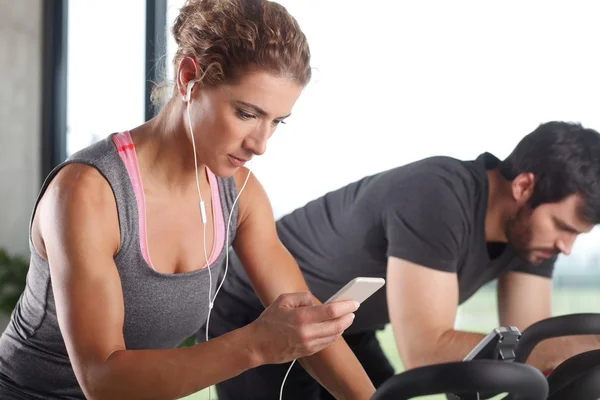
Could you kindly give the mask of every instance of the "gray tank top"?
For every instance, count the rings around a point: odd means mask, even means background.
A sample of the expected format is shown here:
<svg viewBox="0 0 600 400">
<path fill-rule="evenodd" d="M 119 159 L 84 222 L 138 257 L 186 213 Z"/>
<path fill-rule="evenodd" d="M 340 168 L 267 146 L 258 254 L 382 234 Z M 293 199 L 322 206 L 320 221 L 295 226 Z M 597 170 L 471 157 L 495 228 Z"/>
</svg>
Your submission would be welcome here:
<svg viewBox="0 0 600 400">
<path fill-rule="evenodd" d="M 58 171 L 69 163 L 83 163 L 96 168 L 105 178 L 112 188 L 116 201 L 120 231 L 120 249 L 114 258 L 122 284 L 125 310 L 123 333 L 127 350 L 176 348 L 182 341 L 198 332 L 205 323 L 208 310 L 209 273 L 206 268 L 182 274 L 163 274 L 152 269 L 144 259 L 140 244 L 139 219 L 135 193 L 128 173 L 114 145 L 111 135 L 97 143 L 76 153 L 52 171 L 43 184 L 35 206 Z M 48 263 L 37 254 L 33 246 L 30 229 L 29 239 L 31 256 L 26 288 L 11 316 L 11 321 L 0 339 L 0 399 L 81 399 L 85 398 L 72 369 L 58 324 Z M 226 222 L 231 212 L 230 240 L 222 247 L 229 249 L 235 237 L 237 214 L 237 208 L 232 208 L 238 192 L 233 178 L 217 178 L 220 200 Z M 215 278 L 222 276 L 226 253 L 222 248 L 211 269 L 213 281 L 211 297 L 216 289 Z"/>
</svg>

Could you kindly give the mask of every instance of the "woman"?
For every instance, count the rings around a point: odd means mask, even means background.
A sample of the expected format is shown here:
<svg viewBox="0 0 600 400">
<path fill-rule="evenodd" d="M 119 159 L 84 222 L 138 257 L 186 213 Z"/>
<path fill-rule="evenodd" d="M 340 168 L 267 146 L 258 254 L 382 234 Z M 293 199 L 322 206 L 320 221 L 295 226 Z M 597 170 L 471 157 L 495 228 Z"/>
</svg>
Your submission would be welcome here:
<svg viewBox="0 0 600 400">
<path fill-rule="evenodd" d="M 310 294 L 294 260 L 278 241 L 269 202 L 257 179 L 241 166 L 255 155 L 264 154 L 267 140 L 289 113 L 310 77 L 309 47 L 295 20 L 280 5 L 262 0 L 204 0 L 186 2 L 172 29 L 179 48 L 173 61 L 176 73 L 173 94 L 156 118 L 130 131 L 116 133 L 74 155 L 48 175 L 33 213 L 30 233 L 31 261 L 27 287 L 0 342 L 0 398 L 172 399 L 186 396 L 259 365 L 285 362 L 296 359 L 338 399 L 367 399 L 375 392 L 370 380 L 339 335 L 351 324 L 356 306 L 353 301 L 321 306 Z M 185 348 L 175 348 L 205 324 L 231 244 L 247 260 L 246 268 L 257 293 L 267 307 L 258 320 L 218 338 Z"/>
</svg>

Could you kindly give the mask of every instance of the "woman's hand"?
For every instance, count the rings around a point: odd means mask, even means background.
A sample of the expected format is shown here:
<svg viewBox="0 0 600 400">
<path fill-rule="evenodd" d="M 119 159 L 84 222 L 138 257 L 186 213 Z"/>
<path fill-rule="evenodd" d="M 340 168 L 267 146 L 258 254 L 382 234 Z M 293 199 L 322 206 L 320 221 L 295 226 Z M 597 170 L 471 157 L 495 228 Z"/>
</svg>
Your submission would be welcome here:
<svg viewBox="0 0 600 400">
<path fill-rule="evenodd" d="M 334 343 L 340 336 L 352 323 L 354 319 L 354 312 L 358 307 L 358 303 L 354 301 L 335 302 L 335 303 L 315 305 L 311 293 L 302 293 L 282 294 L 261 314 L 259 318 L 247 327 L 250 331 L 250 346 L 259 364 L 275 364 L 282 363 L 314 354 Z"/>
</svg>

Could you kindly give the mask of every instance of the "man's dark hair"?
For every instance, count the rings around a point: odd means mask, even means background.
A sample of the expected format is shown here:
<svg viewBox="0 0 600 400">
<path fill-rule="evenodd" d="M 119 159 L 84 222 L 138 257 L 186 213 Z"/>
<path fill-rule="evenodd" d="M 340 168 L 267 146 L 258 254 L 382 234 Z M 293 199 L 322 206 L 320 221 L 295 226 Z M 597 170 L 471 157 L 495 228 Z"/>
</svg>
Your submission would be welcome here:
<svg viewBox="0 0 600 400">
<path fill-rule="evenodd" d="M 533 173 L 535 177 L 535 183 L 534 192 L 530 201 L 530 206 L 534 208 L 542 204 L 558 202 L 571 195 L 577 193 L 581 195 L 583 200 L 580 212 L 581 217 L 586 221 L 594 225 L 600 223 L 600 134 L 593 129 L 585 128 L 579 123 L 554 121 L 543 124 L 522 139 L 508 157 L 500 163 L 499 170 L 504 178 L 512 181 L 521 173 Z"/>
</svg>

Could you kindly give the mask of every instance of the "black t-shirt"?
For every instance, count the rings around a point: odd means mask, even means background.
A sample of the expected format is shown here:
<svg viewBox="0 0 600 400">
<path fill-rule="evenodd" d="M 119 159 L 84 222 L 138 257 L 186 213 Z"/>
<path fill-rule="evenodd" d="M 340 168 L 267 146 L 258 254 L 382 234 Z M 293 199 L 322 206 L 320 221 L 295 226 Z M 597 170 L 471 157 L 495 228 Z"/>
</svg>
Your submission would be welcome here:
<svg viewBox="0 0 600 400">
<path fill-rule="evenodd" d="M 366 177 L 314 200 L 277 221 L 277 231 L 282 242 L 297 260 L 312 293 L 323 302 L 349 281 L 357 276 L 386 277 L 387 259 L 392 256 L 410 261 L 428 268 L 457 273 L 460 295 L 458 303 L 463 303 L 485 284 L 510 271 L 519 271 L 551 278 L 553 271 L 555 258 L 536 266 L 529 265 L 515 254 L 508 245 L 497 243 L 485 243 L 485 219 L 488 197 L 488 180 L 486 170 L 496 167 L 500 160 L 485 152 L 474 161 L 463 161 L 447 157 L 432 157 Z M 389 322 L 385 290 L 380 290 L 362 304 L 348 333 L 381 328 Z M 237 259 L 232 259 L 233 282 L 243 283 L 246 288 L 250 287 L 244 272 Z M 251 296 L 250 291 L 237 287 L 237 296 Z"/>
</svg>

